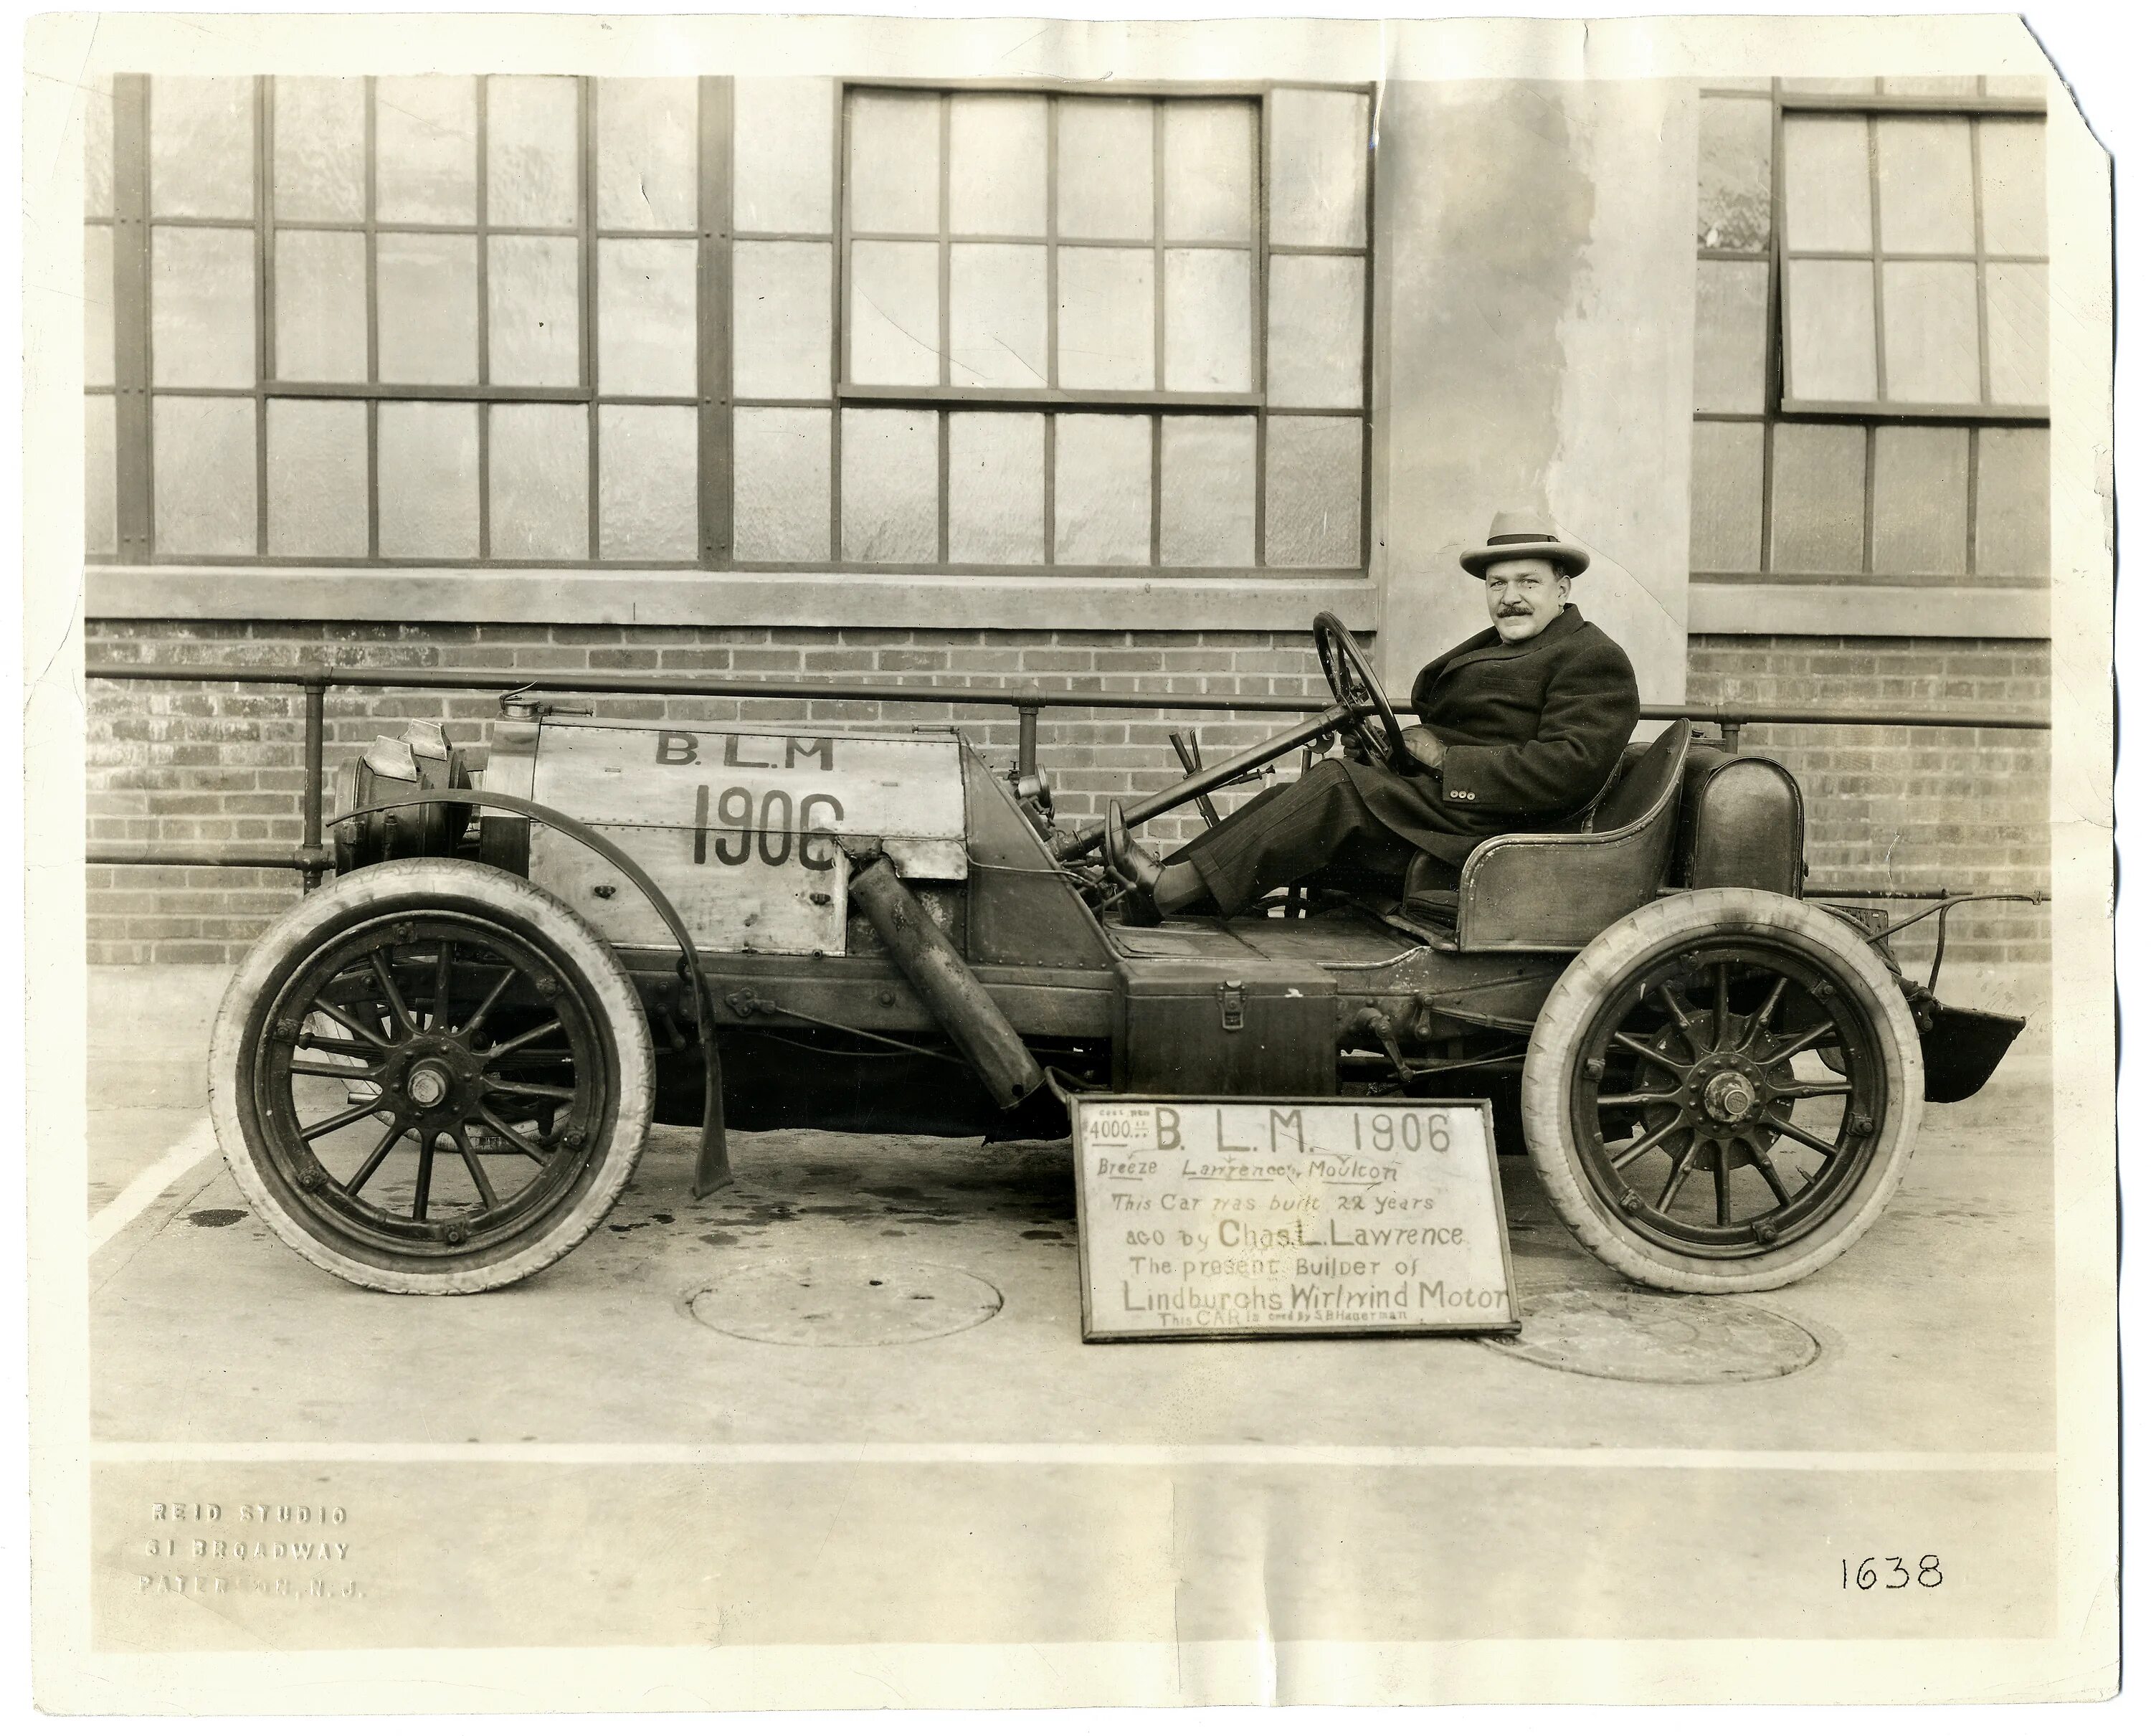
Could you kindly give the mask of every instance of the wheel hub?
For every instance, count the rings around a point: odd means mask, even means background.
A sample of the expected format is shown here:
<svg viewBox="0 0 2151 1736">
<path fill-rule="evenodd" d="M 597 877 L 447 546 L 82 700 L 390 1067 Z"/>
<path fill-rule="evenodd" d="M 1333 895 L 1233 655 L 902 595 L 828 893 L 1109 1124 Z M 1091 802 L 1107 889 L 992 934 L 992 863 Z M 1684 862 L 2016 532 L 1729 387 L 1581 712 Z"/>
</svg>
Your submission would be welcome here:
<svg viewBox="0 0 2151 1736">
<path fill-rule="evenodd" d="M 1737 1070 L 1728 1069 L 1715 1075 L 1703 1086 L 1703 1106 L 1707 1115 L 1715 1121 L 1729 1125 L 1741 1121 L 1753 1111 L 1758 1100 L 1755 1091 L 1749 1081 Z"/>
<path fill-rule="evenodd" d="M 399 1090 L 404 1104 L 420 1124 L 446 1126 L 476 1111 L 479 1067 L 472 1054 L 453 1037 L 426 1034 L 405 1046 Z"/>
<path fill-rule="evenodd" d="M 412 1068 L 406 1081 L 405 1091 L 411 1101 L 423 1111 L 438 1107 L 451 1089 L 451 1082 L 446 1070 L 435 1063 L 427 1062 Z"/>
</svg>

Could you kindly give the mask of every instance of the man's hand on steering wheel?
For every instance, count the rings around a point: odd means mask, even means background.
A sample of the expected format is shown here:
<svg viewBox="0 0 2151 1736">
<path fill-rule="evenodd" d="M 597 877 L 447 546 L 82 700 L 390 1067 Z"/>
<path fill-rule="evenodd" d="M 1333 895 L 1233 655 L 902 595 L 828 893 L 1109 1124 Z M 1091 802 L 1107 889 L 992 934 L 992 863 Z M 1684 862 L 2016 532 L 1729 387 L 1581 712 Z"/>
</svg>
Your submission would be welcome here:
<svg viewBox="0 0 2151 1736">
<path fill-rule="evenodd" d="M 1414 726 L 1403 730 L 1402 742 L 1405 750 L 1420 767 L 1430 772 L 1440 772 L 1445 758 L 1446 744 L 1424 726 Z"/>
</svg>

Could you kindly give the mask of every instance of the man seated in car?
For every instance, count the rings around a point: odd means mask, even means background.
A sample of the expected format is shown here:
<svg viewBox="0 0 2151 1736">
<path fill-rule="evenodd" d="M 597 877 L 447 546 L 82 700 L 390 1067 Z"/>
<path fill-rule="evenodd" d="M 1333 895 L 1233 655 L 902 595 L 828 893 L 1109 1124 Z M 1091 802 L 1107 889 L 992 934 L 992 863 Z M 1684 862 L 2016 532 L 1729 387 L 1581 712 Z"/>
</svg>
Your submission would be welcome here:
<svg viewBox="0 0 2151 1736">
<path fill-rule="evenodd" d="M 1138 921 L 1184 912 L 1237 915 L 1275 888 L 1336 874 L 1399 883 L 1417 852 L 1444 866 L 1449 886 L 1476 843 L 1499 833 L 1560 829 L 1579 823 L 1607 786 L 1639 718 L 1638 688 L 1627 654 L 1569 602 L 1571 581 L 1589 566 L 1589 554 L 1561 537 L 1543 514 L 1511 511 L 1496 514 L 1486 540 L 1460 554 L 1461 566 L 1482 582 L 1492 625 L 1427 663 L 1415 681 L 1410 703 L 1420 722 L 1402 732 L 1414 767 L 1407 772 L 1355 759 L 1323 758 L 1299 779 L 1268 791 L 1162 863 L 1130 839 L 1120 804 L 1109 804 L 1104 849 L 1107 868 L 1131 891 L 1130 915 Z"/>
</svg>

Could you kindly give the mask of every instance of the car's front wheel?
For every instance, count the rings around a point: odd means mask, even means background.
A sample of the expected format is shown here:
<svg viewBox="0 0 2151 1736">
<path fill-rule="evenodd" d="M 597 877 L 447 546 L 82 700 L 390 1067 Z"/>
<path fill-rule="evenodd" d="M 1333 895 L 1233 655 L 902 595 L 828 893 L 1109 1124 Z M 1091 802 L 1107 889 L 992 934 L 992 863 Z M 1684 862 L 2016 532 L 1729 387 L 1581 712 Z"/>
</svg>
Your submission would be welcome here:
<svg viewBox="0 0 2151 1736">
<path fill-rule="evenodd" d="M 601 1222 L 634 1172 L 653 1116 L 654 1059 L 647 1020 L 632 984 L 610 948 L 567 905 L 502 870 L 459 860 L 421 858 L 387 863 L 342 875 L 273 923 L 241 964 L 223 1000 L 212 1038 L 209 1094 L 214 1121 L 231 1173 L 262 1220 L 303 1257 L 350 1282 L 381 1291 L 438 1295 L 491 1290 L 557 1261 Z"/>
<path fill-rule="evenodd" d="M 1918 1131 L 1924 1091 L 1919 1037 L 1900 989 L 1861 936 L 1837 919 L 1792 898 L 1742 888 L 1679 893 L 1644 907 L 1602 932 L 1571 962 L 1544 1005 L 1530 1043 L 1522 1078 L 1522 1115 L 1532 1162 L 1556 1210 L 1592 1253 L 1637 1283 L 1668 1290 L 1718 1293 L 1770 1289 L 1804 1278 L 1845 1252 L 1878 1218 L 1900 1181 Z"/>
</svg>

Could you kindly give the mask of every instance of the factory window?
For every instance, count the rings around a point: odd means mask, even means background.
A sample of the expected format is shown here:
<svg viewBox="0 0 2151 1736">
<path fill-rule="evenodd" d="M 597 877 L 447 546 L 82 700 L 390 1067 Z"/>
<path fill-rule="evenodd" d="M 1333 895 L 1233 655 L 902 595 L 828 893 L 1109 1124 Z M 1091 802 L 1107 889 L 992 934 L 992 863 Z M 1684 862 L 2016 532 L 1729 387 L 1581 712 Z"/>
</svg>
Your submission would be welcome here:
<svg viewBox="0 0 2151 1736">
<path fill-rule="evenodd" d="M 128 561 L 1061 570 L 1364 569 L 1373 99 L 1367 89 L 1288 85 L 1088 94 L 762 80 L 435 77 L 120 78 L 90 104 L 86 227 L 89 553 Z"/>
<path fill-rule="evenodd" d="M 1866 577 L 1899 582 L 2019 582 L 2047 574 L 2047 308 L 2042 81 L 1971 78 L 1759 81 L 1749 88 L 1707 89 L 1702 100 L 1692 568 L 1714 576 Z"/>
</svg>

